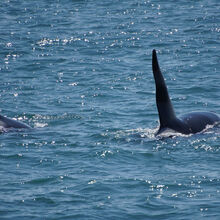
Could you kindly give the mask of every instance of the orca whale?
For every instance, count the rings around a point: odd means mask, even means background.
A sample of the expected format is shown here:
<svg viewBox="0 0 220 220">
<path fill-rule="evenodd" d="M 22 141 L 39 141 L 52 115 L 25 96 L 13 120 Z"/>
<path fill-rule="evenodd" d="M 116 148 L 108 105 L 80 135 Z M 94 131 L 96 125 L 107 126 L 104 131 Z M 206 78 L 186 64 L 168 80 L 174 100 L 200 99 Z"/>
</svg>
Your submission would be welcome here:
<svg viewBox="0 0 220 220">
<path fill-rule="evenodd" d="M 26 124 L 10 118 L 8 118 L 4 116 L 0 115 L 0 132 L 9 131 L 7 130 L 14 129 L 28 129 L 26 128 L 30 129 L 31 127 Z"/>
<path fill-rule="evenodd" d="M 188 135 L 189 134 L 194 134 L 200 132 L 205 129 L 209 125 L 213 125 L 216 123 L 220 122 L 220 118 L 217 114 L 210 112 L 194 112 L 183 115 L 177 118 L 168 93 L 167 87 L 160 69 L 157 57 L 156 50 L 153 50 L 152 55 L 152 68 L 155 82 L 156 90 L 156 100 L 157 108 L 159 116 L 160 125 L 156 135 L 160 134 L 168 129 L 170 129 L 182 134 Z"/>
</svg>

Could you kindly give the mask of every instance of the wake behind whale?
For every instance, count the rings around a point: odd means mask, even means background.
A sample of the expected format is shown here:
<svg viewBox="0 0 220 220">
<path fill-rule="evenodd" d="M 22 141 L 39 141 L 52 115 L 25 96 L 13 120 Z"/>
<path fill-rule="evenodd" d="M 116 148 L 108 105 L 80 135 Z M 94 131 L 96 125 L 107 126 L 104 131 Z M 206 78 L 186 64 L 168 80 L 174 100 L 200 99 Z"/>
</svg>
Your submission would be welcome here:
<svg viewBox="0 0 220 220">
<path fill-rule="evenodd" d="M 156 50 L 153 50 L 152 55 L 152 65 L 153 73 L 155 81 L 156 89 L 156 101 L 159 117 L 160 125 L 159 129 L 156 134 L 156 135 L 160 134 L 168 129 L 171 129 L 179 133 L 184 134 L 194 134 L 202 131 L 209 125 L 213 125 L 220 122 L 220 118 L 217 114 L 210 112 L 194 112 L 183 115 L 177 118 L 172 104 L 168 92 L 167 87 L 162 74 L 160 70 L 159 64 L 157 58 Z"/>
</svg>

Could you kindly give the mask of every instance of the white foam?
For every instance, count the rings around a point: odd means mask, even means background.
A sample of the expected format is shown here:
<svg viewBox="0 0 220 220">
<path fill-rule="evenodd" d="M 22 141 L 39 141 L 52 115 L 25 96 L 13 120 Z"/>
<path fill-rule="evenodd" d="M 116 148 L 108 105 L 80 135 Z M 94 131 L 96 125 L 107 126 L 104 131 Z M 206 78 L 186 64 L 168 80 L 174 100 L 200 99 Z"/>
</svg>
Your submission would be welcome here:
<svg viewBox="0 0 220 220">
<path fill-rule="evenodd" d="M 42 123 L 36 122 L 34 125 L 34 127 L 38 128 L 42 128 L 48 126 L 48 124 L 46 123 Z"/>
</svg>

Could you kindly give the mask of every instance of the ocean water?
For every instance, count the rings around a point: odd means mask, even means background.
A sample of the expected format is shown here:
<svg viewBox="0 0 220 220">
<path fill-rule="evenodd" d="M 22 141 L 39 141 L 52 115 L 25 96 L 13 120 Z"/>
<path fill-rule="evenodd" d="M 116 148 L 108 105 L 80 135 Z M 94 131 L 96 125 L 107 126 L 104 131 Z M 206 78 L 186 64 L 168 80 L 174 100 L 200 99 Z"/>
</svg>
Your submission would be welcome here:
<svg viewBox="0 0 220 220">
<path fill-rule="evenodd" d="M 1 0 L 0 5 L 0 114 L 20 120 L 32 126 L 32 130 L 7 132 L 0 134 L 0 219 L 77 219 L 81 220 L 110 219 L 167 219 L 171 220 L 194 219 L 220 220 L 220 127 L 208 129 L 204 133 L 188 136 L 175 136 L 171 138 L 156 138 L 154 134 L 158 126 L 158 117 L 155 100 L 155 88 L 151 66 L 151 57 L 152 49 L 156 49 L 161 67 L 177 114 L 193 111 L 213 111 L 220 114 L 219 96 L 220 38 L 220 4 L 218 0 L 181 1 L 135 0 L 105 0 L 101 1 L 81 0 L 29 1 Z"/>
</svg>

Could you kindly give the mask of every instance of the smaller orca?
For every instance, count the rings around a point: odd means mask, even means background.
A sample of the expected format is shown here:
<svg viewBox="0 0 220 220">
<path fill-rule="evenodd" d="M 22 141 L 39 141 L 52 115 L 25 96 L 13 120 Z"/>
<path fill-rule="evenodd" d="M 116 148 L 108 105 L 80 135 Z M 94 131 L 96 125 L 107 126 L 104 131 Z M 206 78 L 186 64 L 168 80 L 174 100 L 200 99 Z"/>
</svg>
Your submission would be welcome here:
<svg viewBox="0 0 220 220">
<path fill-rule="evenodd" d="M 156 89 L 156 101 L 159 117 L 160 125 L 159 129 L 156 134 L 157 135 L 168 129 L 171 129 L 179 133 L 186 134 L 194 134 L 200 132 L 205 129 L 209 125 L 213 125 L 220 122 L 220 118 L 217 114 L 210 112 L 194 112 L 183 115 L 177 118 L 171 102 L 165 82 L 158 63 L 157 57 L 156 50 L 153 50 L 152 55 L 152 68 L 155 81 Z"/>
<path fill-rule="evenodd" d="M 7 131 L 11 129 L 30 129 L 31 127 L 26 124 L 10 118 L 8 118 L 4 116 L 0 115 L 0 132 L 5 131 Z"/>
</svg>

